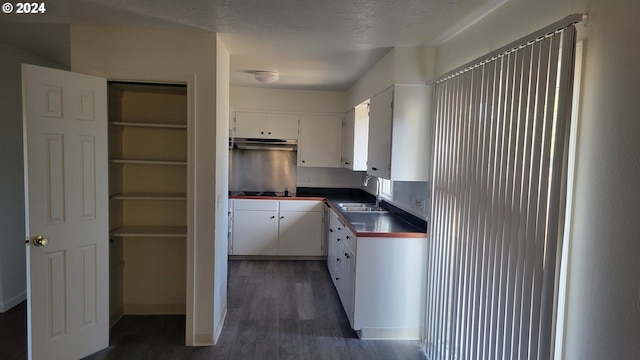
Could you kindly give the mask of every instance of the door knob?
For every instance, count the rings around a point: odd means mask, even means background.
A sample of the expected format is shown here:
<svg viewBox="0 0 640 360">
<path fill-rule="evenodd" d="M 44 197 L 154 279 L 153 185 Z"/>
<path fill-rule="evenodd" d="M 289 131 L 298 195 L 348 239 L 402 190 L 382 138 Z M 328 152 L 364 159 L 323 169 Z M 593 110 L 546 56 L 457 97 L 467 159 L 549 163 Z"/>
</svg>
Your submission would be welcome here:
<svg viewBox="0 0 640 360">
<path fill-rule="evenodd" d="M 35 246 L 46 246 L 48 243 L 48 239 L 47 239 L 40 235 L 34 237 L 33 242 Z"/>
</svg>

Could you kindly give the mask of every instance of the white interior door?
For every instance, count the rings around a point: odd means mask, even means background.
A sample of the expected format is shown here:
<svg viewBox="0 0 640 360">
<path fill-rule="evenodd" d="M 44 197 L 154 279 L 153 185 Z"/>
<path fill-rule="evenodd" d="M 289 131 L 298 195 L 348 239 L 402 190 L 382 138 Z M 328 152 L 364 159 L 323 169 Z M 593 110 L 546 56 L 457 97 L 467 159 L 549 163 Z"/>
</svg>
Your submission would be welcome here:
<svg viewBox="0 0 640 360">
<path fill-rule="evenodd" d="M 27 251 L 28 329 L 29 359 L 79 359 L 108 346 L 109 327 L 108 304 L 108 241 L 107 111 L 106 79 L 30 65 L 23 65 L 23 106 L 25 146 L 25 187 Z"/>
</svg>

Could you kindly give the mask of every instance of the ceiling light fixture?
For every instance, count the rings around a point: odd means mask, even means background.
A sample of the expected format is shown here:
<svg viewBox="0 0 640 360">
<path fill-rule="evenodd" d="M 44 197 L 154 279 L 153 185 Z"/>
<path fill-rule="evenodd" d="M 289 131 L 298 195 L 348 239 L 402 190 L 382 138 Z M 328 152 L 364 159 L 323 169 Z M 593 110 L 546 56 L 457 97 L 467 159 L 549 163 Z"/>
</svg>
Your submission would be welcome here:
<svg viewBox="0 0 640 360">
<path fill-rule="evenodd" d="M 258 81 L 264 83 L 272 83 L 278 80 L 279 78 L 279 73 L 278 73 L 274 71 L 255 71 L 254 74 L 254 78 Z"/>
</svg>

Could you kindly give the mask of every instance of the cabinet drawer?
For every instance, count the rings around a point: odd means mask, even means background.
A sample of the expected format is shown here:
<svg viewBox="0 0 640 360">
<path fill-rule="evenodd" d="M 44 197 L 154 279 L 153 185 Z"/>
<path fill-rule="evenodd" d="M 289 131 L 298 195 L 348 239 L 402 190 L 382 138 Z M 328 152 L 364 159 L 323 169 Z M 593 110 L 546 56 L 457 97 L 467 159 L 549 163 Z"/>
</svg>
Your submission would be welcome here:
<svg viewBox="0 0 640 360">
<path fill-rule="evenodd" d="M 323 202 L 315 200 L 280 200 L 280 211 L 289 211 L 312 212 L 319 212 L 323 211 Z"/>
<path fill-rule="evenodd" d="M 266 211 L 278 211 L 278 200 L 257 200 L 239 199 L 235 199 L 233 206 L 234 210 L 243 210 Z"/>
</svg>

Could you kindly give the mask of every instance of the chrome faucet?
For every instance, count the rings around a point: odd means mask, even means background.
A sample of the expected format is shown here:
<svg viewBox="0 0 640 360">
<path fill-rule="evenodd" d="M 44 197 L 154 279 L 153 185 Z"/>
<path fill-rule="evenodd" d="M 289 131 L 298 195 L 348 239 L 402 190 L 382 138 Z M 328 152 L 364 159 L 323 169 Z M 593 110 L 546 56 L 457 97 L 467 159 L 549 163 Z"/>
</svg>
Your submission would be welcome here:
<svg viewBox="0 0 640 360">
<path fill-rule="evenodd" d="M 378 207 L 379 207 L 380 201 L 380 181 L 378 177 L 375 177 L 371 175 L 367 175 L 364 181 L 364 186 L 368 186 L 368 183 L 371 178 L 374 178 L 376 181 L 376 191 L 375 198 L 376 196 L 375 206 Z"/>
</svg>

